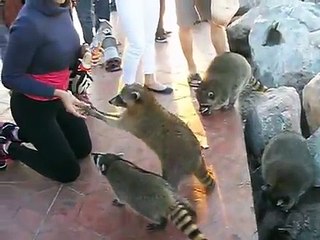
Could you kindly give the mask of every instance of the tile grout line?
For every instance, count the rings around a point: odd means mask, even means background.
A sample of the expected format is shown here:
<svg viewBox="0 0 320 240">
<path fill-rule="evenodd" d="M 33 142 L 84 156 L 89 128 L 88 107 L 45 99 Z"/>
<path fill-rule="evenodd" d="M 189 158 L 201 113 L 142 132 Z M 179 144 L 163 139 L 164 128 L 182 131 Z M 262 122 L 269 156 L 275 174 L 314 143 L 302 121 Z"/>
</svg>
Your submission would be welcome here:
<svg viewBox="0 0 320 240">
<path fill-rule="evenodd" d="M 63 184 L 61 184 L 51 203 L 49 206 L 47 211 L 46 214 L 43 219 L 39 225 L 39 226 L 33 238 L 33 240 L 36 240 L 40 232 L 41 228 L 44 224 L 48 216 L 48 215 L 52 208 L 63 187 Z"/>
</svg>

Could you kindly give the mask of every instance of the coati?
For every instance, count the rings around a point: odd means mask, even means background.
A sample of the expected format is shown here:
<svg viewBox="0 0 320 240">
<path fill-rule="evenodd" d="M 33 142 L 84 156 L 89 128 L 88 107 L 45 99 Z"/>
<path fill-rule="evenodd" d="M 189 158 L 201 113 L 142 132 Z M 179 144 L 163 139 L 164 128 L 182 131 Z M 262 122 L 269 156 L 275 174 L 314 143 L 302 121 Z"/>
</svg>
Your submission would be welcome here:
<svg viewBox="0 0 320 240">
<path fill-rule="evenodd" d="M 182 200 L 173 190 L 167 181 L 164 180 L 161 176 L 138 167 L 131 162 L 124 159 L 117 155 L 110 153 L 92 153 L 93 159 L 95 164 L 103 175 L 107 178 L 117 198 L 113 201 L 113 205 L 120 207 L 127 204 L 135 211 L 153 222 L 147 225 L 147 230 L 153 231 L 165 229 L 169 218 L 177 227 L 181 231 L 188 236 L 189 239 L 196 240 L 207 240 L 195 224 L 192 219 L 196 214 L 189 203 L 184 199 Z"/>
<path fill-rule="evenodd" d="M 279 134 L 272 138 L 265 148 L 262 156 L 261 163 L 262 176 L 265 183 L 263 187 L 262 187 L 271 202 L 276 206 L 285 211 L 287 211 L 293 207 L 298 202 L 301 195 L 302 195 L 311 187 L 314 180 L 313 160 L 308 148 L 306 141 L 301 135 L 293 132 L 286 131 Z"/>
<path fill-rule="evenodd" d="M 212 110 L 228 109 L 234 106 L 234 104 L 242 92 L 247 88 L 251 90 L 264 92 L 268 89 L 253 77 L 251 67 L 247 60 L 240 54 L 230 52 L 226 52 L 214 58 L 214 59 L 210 64 L 206 71 L 202 82 L 196 90 L 196 96 L 199 106 L 199 112 L 203 115 L 211 115 Z"/>
<path fill-rule="evenodd" d="M 260 223 L 258 223 L 258 226 L 259 240 L 288 240 L 290 239 L 287 232 L 282 230 L 286 227 L 286 221 L 287 213 L 280 211 L 276 209 L 270 209 L 266 214 Z"/>
<path fill-rule="evenodd" d="M 119 94 L 110 100 L 109 103 L 116 106 L 122 107 L 126 109 L 118 118 L 105 115 L 93 108 L 85 107 L 83 109 L 87 114 L 103 121 L 112 126 L 129 132 L 147 144 L 157 155 L 161 162 L 162 172 L 162 176 L 176 189 L 183 178 L 189 175 L 194 174 L 197 178 L 205 187 L 208 192 L 215 187 L 215 182 L 211 174 L 207 169 L 205 162 L 201 153 L 201 147 L 197 139 L 189 127 L 183 121 L 160 105 L 155 98 L 152 93 L 142 86 L 138 84 L 133 84 L 124 86 Z"/>
</svg>

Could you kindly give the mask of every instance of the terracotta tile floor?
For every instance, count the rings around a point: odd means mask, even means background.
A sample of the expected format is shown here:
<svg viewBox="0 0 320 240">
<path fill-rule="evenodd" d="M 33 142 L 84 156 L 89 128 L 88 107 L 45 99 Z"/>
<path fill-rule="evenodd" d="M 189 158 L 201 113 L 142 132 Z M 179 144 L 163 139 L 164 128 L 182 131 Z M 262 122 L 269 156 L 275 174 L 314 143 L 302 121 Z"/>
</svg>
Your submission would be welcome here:
<svg viewBox="0 0 320 240">
<path fill-rule="evenodd" d="M 40 176 L 20 163 L 11 164 L 6 172 L 0 172 L 0 240 L 139 240 L 148 239 L 159 240 L 181 240 L 186 238 L 170 224 L 165 231 L 151 234 L 144 231 L 147 221 L 126 209 L 119 209 L 111 206 L 113 195 L 107 180 L 100 176 L 90 160 L 86 159 L 82 164 L 82 173 L 79 179 L 72 184 L 62 185 Z M 198 226 L 210 240 L 245 240 L 256 239 L 256 228 L 248 169 L 242 131 L 238 114 L 234 111 L 219 113 L 214 116 L 202 119 L 197 115 L 193 96 L 186 83 L 186 67 L 176 33 L 176 26 L 168 24 L 174 32 L 168 44 L 157 44 L 158 76 L 160 81 L 170 84 L 174 89 L 174 96 L 157 96 L 160 102 L 166 107 L 180 116 L 197 135 L 203 145 L 209 145 L 209 149 L 203 150 L 208 165 L 212 167 L 217 177 L 217 185 L 215 191 L 210 195 L 206 196 L 200 191 L 197 181 L 189 178 L 182 186 L 182 194 L 188 197 L 194 205 L 198 214 Z M 159 162 L 154 154 L 143 143 L 127 133 L 114 129 L 95 119 L 87 119 L 91 134 L 95 151 L 123 152 L 126 158 L 149 170 L 159 172 Z M 113 110 L 106 101 L 117 92 L 120 73 L 107 73 L 98 68 L 95 72 L 95 81 L 91 91 L 91 98 L 95 105 L 102 110 Z M 208 26 L 204 24 L 195 30 L 196 44 L 202 48 L 197 48 L 195 56 L 201 71 L 205 69 L 213 54 L 212 48 L 209 42 Z M 0 120 L 11 119 L 8 108 L 8 92 L 1 87 L 0 94 Z M 167 14 L 173 14 L 170 8 Z"/>
</svg>

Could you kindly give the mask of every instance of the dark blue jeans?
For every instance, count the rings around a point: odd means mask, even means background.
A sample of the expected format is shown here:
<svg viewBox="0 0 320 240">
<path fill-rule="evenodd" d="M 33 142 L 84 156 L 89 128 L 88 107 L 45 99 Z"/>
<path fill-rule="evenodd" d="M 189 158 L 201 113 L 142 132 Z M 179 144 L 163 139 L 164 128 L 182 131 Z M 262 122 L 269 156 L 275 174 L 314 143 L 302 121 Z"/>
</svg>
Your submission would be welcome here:
<svg viewBox="0 0 320 240">
<path fill-rule="evenodd" d="M 77 12 L 83 31 L 84 35 L 84 39 L 87 43 L 91 43 L 92 42 L 93 34 L 92 29 L 94 24 L 96 29 L 100 28 L 99 27 L 99 19 L 105 19 L 109 21 L 110 21 L 110 17 L 109 0 L 82 0 L 80 1 L 79 1 L 76 7 Z M 93 5 L 94 3 L 94 7 L 93 9 Z M 92 23 L 95 22 L 95 24 Z"/>
<path fill-rule="evenodd" d="M 110 11 L 109 0 L 94 0 L 94 8 L 96 20 L 96 24 L 95 26 L 97 30 L 99 27 L 99 19 L 105 19 L 109 21 L 110 21 Z"/>
<path fill-rule="evenodd" d="M 1 24 L 0 25 L 0 59 L 1 61 L 4 57 L 5 51 L 7 46 L 8 40 L 8 29 L 5 25 Z"/>
</svg>

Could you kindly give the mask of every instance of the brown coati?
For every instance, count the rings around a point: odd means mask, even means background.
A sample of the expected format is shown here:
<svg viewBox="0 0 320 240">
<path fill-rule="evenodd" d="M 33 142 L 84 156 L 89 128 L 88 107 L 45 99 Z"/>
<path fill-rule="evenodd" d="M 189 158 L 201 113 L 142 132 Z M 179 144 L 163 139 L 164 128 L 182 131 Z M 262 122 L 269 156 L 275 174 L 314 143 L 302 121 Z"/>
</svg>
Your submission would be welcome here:
<svg viewBox="0 0 320 240">
<path fill-rule="evenodd" d="M 287 211 L 297 204 L 301 196 L 311 187 L 314 180 L 314 163 L 305 139 L 299 134 L 292 132 L 283 132 L 272 138 L 266 146 L 262 156 L 261 163 L 262 176 L 264 180 L 265 184 L 263 188 L 271 202 L 276 206 L 281 208 L 282 210 Z"/>
<path fill-rule="evenodd" d="M 203 115 L 211 115 L 212 110 L 228 109 L 234 106 L 235 102 L 244 91 L 253 90 L 261 92 L 265 92 L 268 89 L 253 77 L 251 67 L 247 60 L 240 54 L 229 52 L 227 52 L 214 58 L 214 59 L 210 64 L 206 71 L 202 82 L 196 90 L 196 96 L 199 106 L 199 112 Z"/>
<path fill-rule="evenodd" d="M 84 109 L 87 114 L 92 116 L 105 122 L 111 126 L 124 130 L 132 134 L 136 137 L 140 139 L 156 153 L 161 162 L 162 172 L 162 176 L 176 189 L 183 178 L 189 175 L 194 174 L 201 183 L 205 186 L 206 190 L 211 190 L 215 187 L 215 182 L 211 174 L 207 168 L 201 152 L 201 147 L 199 142 L 189 127 L 183 121 L 160 105 L 155 98 L 152 93 L 142 86 L 138 84 L 124 86 L 120 93 L 109 101 L 110 104 L 121 107 L 126 109 L 118 118 L 105 115 L 93 108 L 87 107 Z"/>
<path fill-rule="evenodd" d="M 113 205 L 120 207 L 126 204 L 136 212 L 153 222 L 147 225 L 147 230 L 153 231 L 165 229 L 169 218 L 176 226 L 180 230 L 187 235 L 189 239 L 196 240 L 206 240 L 206 239 L 192 219 L 196 214 L 187 200 L 180 198 L 174 191 L 167 181 L 166 181 L 159 175 L 145 170 L 122 158 L 118 155 L 107 153 L 93 153 L 92 156 L 95 164 L 103 175 L 107 178 L 117 198 L 113 201 Z"/>
</svg>

